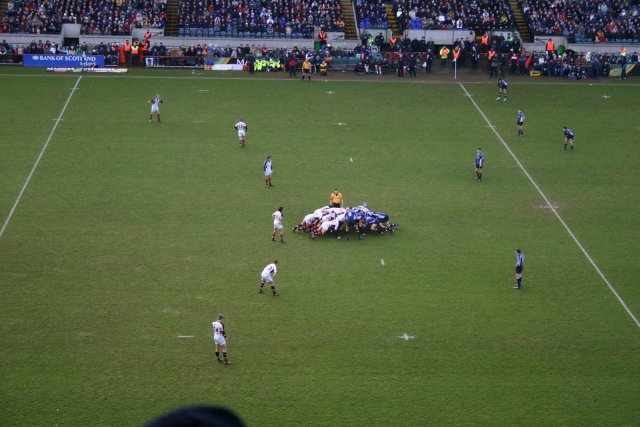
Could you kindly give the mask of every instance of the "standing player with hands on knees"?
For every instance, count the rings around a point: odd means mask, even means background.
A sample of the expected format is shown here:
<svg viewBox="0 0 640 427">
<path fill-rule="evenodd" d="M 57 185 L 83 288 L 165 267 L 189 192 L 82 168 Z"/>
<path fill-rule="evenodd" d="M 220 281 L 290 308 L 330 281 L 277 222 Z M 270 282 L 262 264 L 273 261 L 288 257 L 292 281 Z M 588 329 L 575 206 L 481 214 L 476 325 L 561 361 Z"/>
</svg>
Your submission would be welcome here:
<svg viewBox="0 0 640 427">
<path fill-rule="evenodd" d="M 245 146 L 246 136 L 247 126 L 241 117 L 241 119 L 234 126 L 238 133 L 240 148 L 244 148 Z"/>
<path fill-rule="evenodd" d="M 161 123 L 159 104 L 164 102 L 163 101 L 159 94 L 156 94 L 156 95 L 153 99 L 148 101 L 151 105 L 151 111 L 149 117 L 149 123 L 153 122 L 152 121 L 153 115 L 156 114 L 157 116 L 157 121 Z"/>
<path fill-rule="evenodd" d="M 563 150 L 567 152 L 567 145 L 570 145 L 570 150 L 572 151 L 574 150 L 574 146 L 573 142 L 574 138 L 574 132 L 570 129 L 566 127 L 563 127 L 563 132 L 565 137 Z"/>
<path fill-rule="evenodd" d="M 218 363 L 222 363 L 223 361 L 220 357 L 220 350 L 222 350 L 224 362 L 225 365 L 230 365 L 231 363 L 228 359 L 227 355 L 226 334 L 223 321 L 224 317 L 222 314 L 219 314 L 214 322 L 212 322 L 214 336 L 213 337 L 215 345 L 215 352 Z"/>
<path fill-rule="evenodd" d="M 263 293 L 263 288 L 265 283 L 270 285 L 273 297 L 280 295 L 276 291 L 273 277 L 277 274 L 277 267 L 278 261 L 274 259 L 273 263 L 266 265 L 261 274 L 261 279 L 259 289 L 259 293 Z"/>
</svg>

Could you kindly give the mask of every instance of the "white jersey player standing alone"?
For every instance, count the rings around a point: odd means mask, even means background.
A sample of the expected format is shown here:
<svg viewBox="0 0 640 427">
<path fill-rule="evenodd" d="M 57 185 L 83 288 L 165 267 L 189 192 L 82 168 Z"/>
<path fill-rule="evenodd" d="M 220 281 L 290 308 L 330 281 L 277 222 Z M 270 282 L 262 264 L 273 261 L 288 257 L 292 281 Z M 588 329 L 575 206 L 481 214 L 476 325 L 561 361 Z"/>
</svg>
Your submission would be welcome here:
<svg viewBox="0 0 640 427">
<path fill-rule="evenodd" d="M 160 113 L 159 104 L 164 102 L 163 101 L 159 94 L 156 94 L 156 95 L 152 100 L 148 101 L 151 105 L 151 109 L 149 117 L 149 122 L 151 123 L 152 122 L 153 114 L 156 114 L 158 122 L 161 122 L 160 117 Z"/>
<path fill-rule="evenodd" d="M 247 126 L 241 117 L 241 119 L 234 126 L 238 133 L 240 148 L 244 148 L 246 146 L 245 145 Z"/>
<path fill-rule="evenodd" d="M 272 163 L 271 156 L 267 156 L 267 157 L 263 164 L 263 171 L 264 169 L 266 187 L 268 188 L 272 187 L 272 181 L 271 183 L 272 173 Z"/>
<path fill-rule="evenodd" d="M 223 361 L 220 357 L 220 349 L 223 353 L 224 365 L 230 365 L 231 363 L 228 359 L 227 354 L 226 335 L 223 322 L 224 316 L 221 314 L 219 314 L 214 322 L 212 322 L 213 332 L 213 337 L 215 345 L 215 351 L 217 360 L 220 364 Z"/>
<path fill-rule="evenodd" d="M 273 296 L 279 296 L 275 289 L 274 278 L 277 273 L 277 267 L 278 261 L 274 259 L 273 263 L 267 265 L 263 270 L 261 274 L 261 278 L 259 290 L 259 293 L 263 293 L 263 288 L 266 282 L 270 285 Z"/>
<path fill-rule="evenodd" d="M 279 230 L 280 236 L 280 242 L 285 243 L 284 239 L 283 230 L 283 225 L 282 221 L 283 217 L 283 207 L 280 207 L 272 214 L 273 224 L 272 241 L 275 241 L 277 231 Z"/>
</svg>

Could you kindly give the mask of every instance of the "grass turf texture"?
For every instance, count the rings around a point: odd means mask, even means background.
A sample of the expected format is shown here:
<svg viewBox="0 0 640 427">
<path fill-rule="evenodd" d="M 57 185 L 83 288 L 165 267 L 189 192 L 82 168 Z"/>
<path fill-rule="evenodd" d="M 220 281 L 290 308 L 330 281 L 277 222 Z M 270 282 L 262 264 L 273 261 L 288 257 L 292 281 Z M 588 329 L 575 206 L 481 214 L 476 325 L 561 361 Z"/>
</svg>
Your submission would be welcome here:
<svg viewBox="0 0 640 427">
<path fill-rule="evenodd" d="M 524 176 L 458 85 L 186 79 L 142 79 L 84 76 L 0 243 L 3 425 L 138 425 L 174 407 L 198 402 L 228 405 L 251 425 L 414 425 L 437 424 L 535 425 L 639 425 L 640 332 Z M 636 315 L 640 312 L 637 259 L 639 228 L 637 86 L 538 85 L 513 83 L 508 103 L 496 102 L 496 84 L 465 85 Z M 0 209 L 4 220 L 78 77 L 0 77 L 3 86 Z M 372 208 L 386 211 L 403 227 L 393 236 L 368 236 L 362 241 L 311 240 L 288 231 L 308 212 L 326 203 L 334 186 L 340 187 L 349 205 L 367 201 Z M 215 364 L 209 324 L 217 313 L 226 314 L 231 368 Z M 257 294 L 260 270 L 273 259 L 279 259 L 278 298 Z M 271 212 L 284 205 L 287 245 L 270 242 Z M 512 290 L 515 247 L 527 254 L 522 292 Z M 149 99 L 157 92 L 163 95 L 162 124 L 148 124 Z M 484 182 L 474 181 L 473 160 L 478 145 L 486 152 Z M 261 166 L 267 154 L 274 156 L 274 188 L 265 190 Z M 239 150 L 233 125 L 242 116 L 249 126 L 246 150 Z M 562 153 L 562 125 L 576 131 L 576 153 Z M 528 113 L 524 139 L 515 138 L 516 107 Z M 408 342 L 397 338 L 405 332 L 416 337 Z"/>
</svg>

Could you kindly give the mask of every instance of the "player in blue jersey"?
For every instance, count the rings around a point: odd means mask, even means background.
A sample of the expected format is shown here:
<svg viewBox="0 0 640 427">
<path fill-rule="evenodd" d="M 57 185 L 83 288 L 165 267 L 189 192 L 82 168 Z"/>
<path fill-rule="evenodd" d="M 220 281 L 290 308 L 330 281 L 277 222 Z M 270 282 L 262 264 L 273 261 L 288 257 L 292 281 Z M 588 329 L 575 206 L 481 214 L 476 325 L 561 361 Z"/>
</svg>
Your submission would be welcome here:
<svg viewBox="0 0 640 427">
<path fill-rule="evenodd" d="M 563 146 L 564 151 L 567 151 L 567 145 L 570 145 L 570 150 L 572 151 L 574 150 L 574 146 L 573 142 L 574 138 L 574 132 L 566 127 L 563 127 L 563 132 L 565 137 L 564 144 L 564 148 Z"/>
<path fill-rule="evenodd" d="M 522 285 L 522 274 L 524 262 L 524 255 L 520 249 L 515 249 L 516 259 L 515 274 L 517 283 L 514 287 L 514 289 L 521 289 Z"/>
<path fill-rule="evenodd" d="M 505 103 L 507 100 L 507 94 L 508 84 L 504 79 L 500 79 L 498 82 L 499 92 L 498 97 L 495 99 L 500 101 L 501 97 Z"/>
<path fill-rule="evenodd" d="M 484 162 L 484 154 L 481 149 L 480 146 L 477 150 L 475 161 L 475 166 L 476 180 L 477 182 L 481 182 Z"/>
<path fill-rule="evenodd" d="M 517 112 L 517 121 L 518 135 L 519 137 L 523 137 L 523 126 L 525 118 L 525 116 L 524 112 L 520 109 L 518 109 Z"/>
</svg>

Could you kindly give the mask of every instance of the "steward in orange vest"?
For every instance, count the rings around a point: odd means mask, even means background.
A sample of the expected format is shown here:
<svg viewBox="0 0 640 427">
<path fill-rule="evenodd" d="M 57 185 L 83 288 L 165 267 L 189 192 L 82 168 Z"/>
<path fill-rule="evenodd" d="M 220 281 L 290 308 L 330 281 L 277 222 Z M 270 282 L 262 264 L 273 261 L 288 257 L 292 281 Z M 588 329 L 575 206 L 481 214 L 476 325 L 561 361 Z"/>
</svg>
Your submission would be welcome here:
<svg viewBox="0 0 640 427">
<path fill-rule="evenodd" d="M 488 60 L 491 61 L 496 53 L 496 52 L 492 47 L 488 53 Z"/>
<path fill-rule="evenodd" d="M 481 39 L 481 52 L 485 53 L 488 49 L 489 41 L 488 35 L 484 34 Z"/>
<path fill-rule="evenodd" d="M 124 44 L 124 48 L 125 60 L 127 64 L 130 64 L 131 62 L 131 42 L 130 44 L 129 40 L 126 40 Z"/>
<path fill-rule="evenodd" d="M 147 30 L 145 34 L 144 35 L 144 40 L 146 44 L 150 43 L 151 35 L 150 31 Z"/>
<path fill-rule="evenodd" d="M 397 39 L 393 34 L 390 39 L 390 46 L 391 48 L 395 47 L 395 46 L 397 42 Z"/>
<path fill-rule="evenodd" d="M 552 57 L 555 50 L 555 46 L 553 41 L 550 37 L 546 43 L 546 51 L 550 59 Z"/>
<path fill-rule="evenodd" d="M 321 47 L 323 47 L 326 45 L 327 41 L 327 34 L 325 31 L 321 31 L 319 35 L 319 36 Z"/>
</svg>

